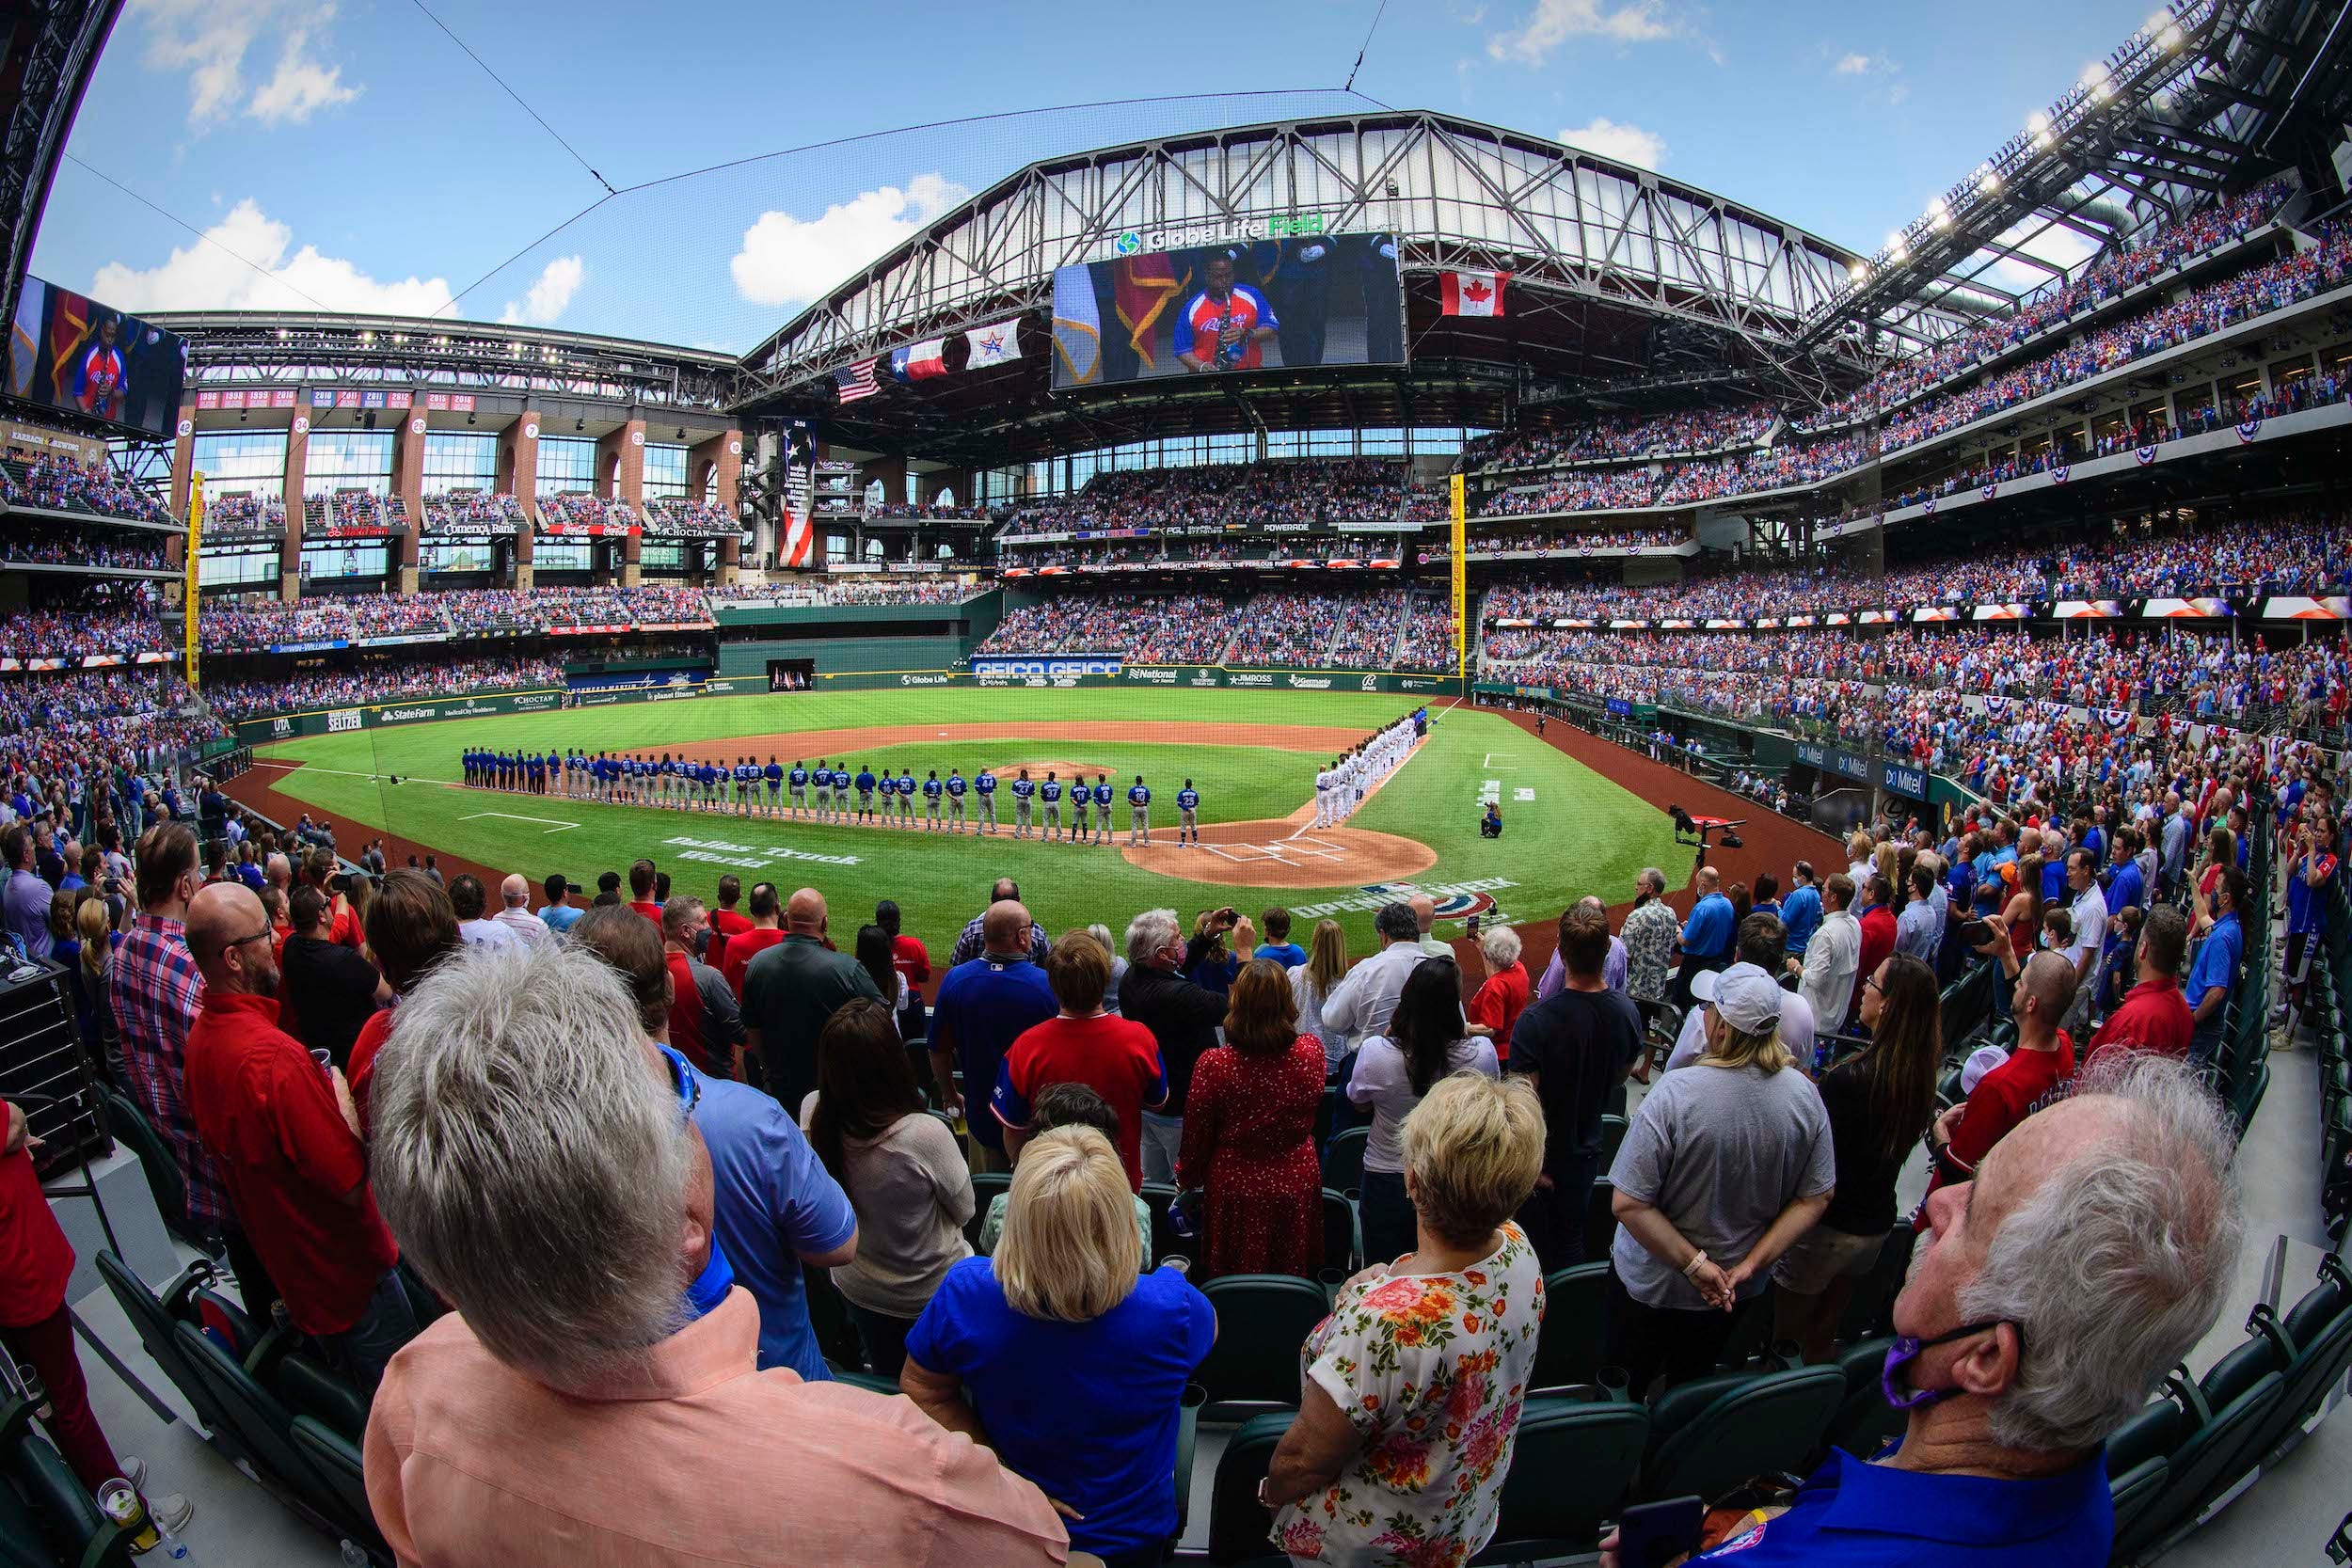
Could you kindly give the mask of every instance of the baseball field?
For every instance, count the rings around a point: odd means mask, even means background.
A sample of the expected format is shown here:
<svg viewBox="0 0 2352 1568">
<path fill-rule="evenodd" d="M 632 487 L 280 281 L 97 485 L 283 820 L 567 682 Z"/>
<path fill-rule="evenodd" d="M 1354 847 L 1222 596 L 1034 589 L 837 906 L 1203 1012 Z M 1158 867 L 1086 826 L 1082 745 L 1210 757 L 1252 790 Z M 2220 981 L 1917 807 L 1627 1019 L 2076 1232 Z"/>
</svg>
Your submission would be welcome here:
<svg viewBox="0 0 2352 1568">
<path fill-rule="evenodd" d="M 1439 706 L 1426 740 L 1339 828 L 1315 827 L 1314 774 L 1352 743 L 1412 709 L 1412 699 L 1384 694 L 1106 689 L 897 690 L 749 696 L 438 721 L 291 740 L 262 748 L 237 794 L 276 816 L 302 809 L 331 820 L 347 853 L 378 832 L 439 856 L 443 865 L 583 882 L 647 855 L 683 890 L 707 897 L 722 872 L 824 893 L 839 940 L 884 896 L 899 900 L 908 930 L 930 944 L 950 942 L 1000 874 L 1017 878 L 1028 906 L 1051 932 L 1097 920 L 1118 930 L 1142 908 L 1286 905 L 1304 921 L 1327 913 L 1343 921 L 1352 955 L 1371 949 L 1371 912 L 1403 883 L 1435 895 L 1454 923 L 1471 912 L 1516 922 L 1549 917 L 1587 891 L 1615 903 L 1644 863 L 1677 864 L 1669 820 L 1653 805 L 1494 714 Z M 463 787 L 459 754 L 473 748 L 754 759 L 940 773 L 993 768 L 1006 786 L 1023 767 L 1035 778 L 1108 775 L 1118 796 L 1109 845 L 1016 839 L 1013 798 L 999 786 L 996 832 L 962 834 L 903 828 L 797 821 Z M 1151 847 L 1130 847 L 1126 789 L 1140 773 L 1152 790 Z M 1187 778 L 1200 793 L 1201 847 L 1177 847 L 1176 793 Z M 1477 828 L 1485 800 L 1499 800 L 1506 832 L 1487 840 Z"/>
</svg>

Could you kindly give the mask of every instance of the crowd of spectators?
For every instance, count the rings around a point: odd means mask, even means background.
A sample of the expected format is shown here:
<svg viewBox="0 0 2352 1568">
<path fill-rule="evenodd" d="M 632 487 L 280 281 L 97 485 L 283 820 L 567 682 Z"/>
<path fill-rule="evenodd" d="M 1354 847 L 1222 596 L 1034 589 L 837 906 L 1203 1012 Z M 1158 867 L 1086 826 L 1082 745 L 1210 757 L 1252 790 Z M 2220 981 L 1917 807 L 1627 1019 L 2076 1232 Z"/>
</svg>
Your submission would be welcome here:
<svg viewBox="0 0 2352 1568">
<path fill-rule="evenodd" d="M 1041 533 L 1135 528 L 1160 531 L 1173 528 L 1224 526 L 1239 528 L 1394 519 L 1405 496 L 1408 475 L 1402 462 L 1371 458 L 1307 459 L 1101 473 L 1075 495 L 1024 504 L 1006 524 L 997 537 L 1013 541 Z"/>
<path fill-rule="evenodd" d="M 1416 594 L 1407 610 L 1404 635 L 1392 665 L 1399 670 L 1451 672 L 1457 664 L 1451 608 L 1430 596 Z"/>
<path fill-rule="evenodd" d="M 136 579 L 96 579 L 74 584 L 72 592 L 17 608 L 0 618 L 0 659 L 63 659 L 76 662 L 92 657 L 132 657 L 138 654 L 164 650 L 167 644 L 157 611 L 158 601 L 151 581 Z"/>
<path fill-rule="evenodd" d="M 1607 415 L 1589 422 L 1541 431 L 1504 432 L 1474 439 L 1464 448 L 1465 464 L 1473 470 L 1485 471 L 1584 461 L 1640 459 L 1654 453 L 1703 454 L 1739 448 L 1760 441 L 1779 418 L 1779 408 L 1767 401 L 1730 407 L 1681 409 L 1648 415 L 1630 413 Z"/>
<path fill-rule="evenodd" d="M 0 458 L 0 503 L 162 523 L 172 522 L 167 507 L 151 486 L 116 472 L 107 464 L 82 465 L 67 457 L 46 454 L 33 458 Z"/>
<path fill-rule="evenodd" d="M 1366 603 L 1362 595 L 1279 590 L 1253 594 L 1241 610 L 1226 662 L 1238 667 L 1327 668 L 1330 647 L 1341 627 Z"/>
<path fill-rule="evenodd" d="M 206 541 L 217 538 L 244 538 L 282 539 L 286 519 L 286 509 L 282 499 L 267 499 L 250 492 L 208 493 L 203 529 Z"/>
<path fill-rule="evenodd" d="M 1600 551 L 1671 548 L 1693 542 L 1688 527 L 1669 528 L 1599 530 L 1555 528 L 1466 533 L 1466 546 L 1470 556 L 1522 552 L 1572 555 Z M 1424 541 L 1420 548 L 1433 559 L 1443 559 L 1448 552 L 1442 540 Z"/>
<path fill-rule="evenodd" d="M 657 533 L 675 533 L 702 537 L 718 537 L 739 533 L 743 524 L 715 502 L 695 499 L 659 499 L 646 501 L 645 512 L 647 528 Z"/>
<path fill-rule="evenodd" d="M 226 723 L 303 710 L 455 695 L 467 692 L 562 688 L 565 685 L 563 664 L 543 657 L 481 654 L 443 655 L 368 663 L 349 670 L 297 672 L 290 676 L 252 681 L 206 681 L 204 688 L 205 704 L 215 717 Z"/>
<path fill-rule="evenodd" d="M 199 616 L 199 644 L 204 653 L 249 652 L 273 645 L 357 640 L 367 637 L 434 634 L 447 631 L 438 595 L 367 594 L 316 596 L 290 602 L 265 597 L 208 599 Z"/>
<path fill-rule="evenodd" d="M 80 526 L 45 520 L 19 518 L 0 529 L 0 560 L 17 563 L 68 565 L 101 569 L 164 570 L 168 565 L 162 533 L 117 531 L 88 531 Z"/>
<path fill-rule="evenodd" d="M 1342 624 L 1329 654 L 1331 666 L 1343 669 L 1386 669 L 1391 667 L 1397 652 L 1400 630 L 1405 618 L 1407 594 L 1401 589 L 1368 597 Z"/>
<path fill-rule="evenodd" d="M 863 515 L 868 518 L 929 520 L 983 521 L 989 516 L 989 509 L 979 506 L 884 502 L 866 504 Z"/>
<path fill-rule="evenodd" d="M 624 500 L 582 492 L 569 492 L 537 498 L 537 509 L 541 526 L 550 529 L 602 527 L 636 527 L 641 521 L 634 510 Z"/>
<path fill-rule="evenodd" d="M 458 590 L 423 596 L 440 609 L 451 630 L 458 633 L 572 626 L 630 626 L 692 625 L 708 622 L 709 612 L 705 590 L 665 585 L 641 585 L 636 587 L 548 586 L 529 590 L 491 589 Z"/>
<path fill-rule="evenodd" d="M 305 499 L 305 532 L 316 536 L 345 536 L 375 532 L 391 533 L 405 529 L 405 505 L 396 497 L 354 488 L 310 495 Z"/>
<path fill-rule="evenodd" d="M 1660 477 L 1647 468 L 1575 469 L 1553 477 L 1539 485 L 1502 490 L 1486 498 L 1475 513 L 1481 517 L 1606 510 L 1640 510 L 1657 503 Z"/>
<path fill-rule="evenodd" d="M 1118 651 L 1140 663 L 1215 664 L 1237 627 L 1241 611 L 1230 599 L 1212 595 L 1181 594 L 1116 594 L 1062 595 L 1009 610 L 976 653 L 982 655 L 1046 655 Z"/>
<path fill-rule="evenodd" d="M 427 534 L 483 532 L 508 533 L 519 531 L 525 519 L 520 500 L 511 494 L 472 489 L 441 491 L 422 497 L 423 527 Z"/>
</svg>

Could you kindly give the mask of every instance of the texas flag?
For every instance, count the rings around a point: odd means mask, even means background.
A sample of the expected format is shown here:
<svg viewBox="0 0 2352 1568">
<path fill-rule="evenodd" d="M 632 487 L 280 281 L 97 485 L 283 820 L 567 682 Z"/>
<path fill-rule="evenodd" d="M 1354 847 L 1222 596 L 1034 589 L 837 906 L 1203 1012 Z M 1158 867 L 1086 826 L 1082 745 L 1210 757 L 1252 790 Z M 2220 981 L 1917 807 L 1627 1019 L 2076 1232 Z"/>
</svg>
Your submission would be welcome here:
<svg viewBox="0 0 2352 1568">
<path fill-rule="evenodd" d="M 944 340 L 930 340 L 891 352 L 890 371 L 895 379 L 904 383 L 946 374 L 947 371 L 944 356 Z"/>
<path fill-rule="evenodd" d="M 1440 275 L 1442 314 L 1450 316 L 1500 317 L 1504 315 L 1503 292 L 1511 274 L 1506 272 L 1448 271 Z"/>
</svg>

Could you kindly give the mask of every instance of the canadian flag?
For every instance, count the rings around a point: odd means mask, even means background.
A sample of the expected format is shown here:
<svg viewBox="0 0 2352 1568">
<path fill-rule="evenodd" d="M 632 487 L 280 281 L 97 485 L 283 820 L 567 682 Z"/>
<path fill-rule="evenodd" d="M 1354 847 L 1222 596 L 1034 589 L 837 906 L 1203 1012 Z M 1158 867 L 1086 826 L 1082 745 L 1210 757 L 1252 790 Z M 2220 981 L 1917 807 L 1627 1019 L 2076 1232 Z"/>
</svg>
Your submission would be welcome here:
<svg viewBox="0 0 2352 1568">
<path fill-rule="evenodd" d="M 1442 314 L 1450 316 L 1500 317 L 1504 314 L 1503 293 L 1510 274 L 1506 272 L 1448 271 L 1441 275 Z"/>
</svg>

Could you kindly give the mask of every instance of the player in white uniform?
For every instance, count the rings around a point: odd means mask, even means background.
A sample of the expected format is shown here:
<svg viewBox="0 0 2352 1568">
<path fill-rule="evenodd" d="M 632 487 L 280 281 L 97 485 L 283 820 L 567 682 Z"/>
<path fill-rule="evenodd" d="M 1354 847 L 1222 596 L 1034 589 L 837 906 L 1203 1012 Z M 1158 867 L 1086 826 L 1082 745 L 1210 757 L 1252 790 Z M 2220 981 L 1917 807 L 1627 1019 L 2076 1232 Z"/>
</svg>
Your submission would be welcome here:
<svg viewBox="0 0 2352 1568">
<path fill-rule="evenodd" d="M 1330 808 L 1332 800 L 1332 776 L 1329 768 L 1322 768 L 1317 771 L 1314 782 L 1315 828 L 1322 829 L 1330 827 Z"/>
</svg>

